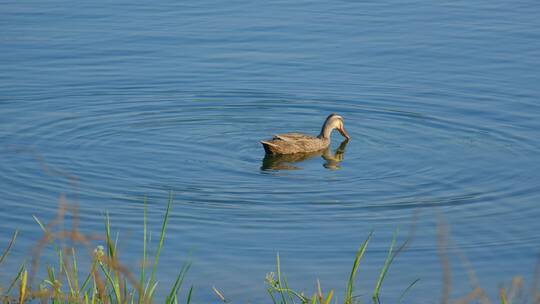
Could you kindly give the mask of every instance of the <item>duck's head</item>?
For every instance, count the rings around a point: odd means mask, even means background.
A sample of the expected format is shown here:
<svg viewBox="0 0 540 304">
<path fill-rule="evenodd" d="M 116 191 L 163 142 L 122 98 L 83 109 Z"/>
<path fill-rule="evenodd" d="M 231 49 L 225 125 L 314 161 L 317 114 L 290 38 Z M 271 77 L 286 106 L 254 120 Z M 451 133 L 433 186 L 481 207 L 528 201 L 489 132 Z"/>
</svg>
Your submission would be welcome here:
<svg viewBox="0 0 540 304">
<path fill-rule="evenodd" d="M 321 132 L 319 136 L 321 138 L 330 138 L 331 133 L 333 129 L 337 129 L 343 137 L 345 137 L 347 140 L 351 138 L 350 137 L 348 133 L 346 131 L 344 127 L 344 121 L 342 117 L 334 113 L 331 113 L 326 119 L 321 130 Z"/>
</svg>

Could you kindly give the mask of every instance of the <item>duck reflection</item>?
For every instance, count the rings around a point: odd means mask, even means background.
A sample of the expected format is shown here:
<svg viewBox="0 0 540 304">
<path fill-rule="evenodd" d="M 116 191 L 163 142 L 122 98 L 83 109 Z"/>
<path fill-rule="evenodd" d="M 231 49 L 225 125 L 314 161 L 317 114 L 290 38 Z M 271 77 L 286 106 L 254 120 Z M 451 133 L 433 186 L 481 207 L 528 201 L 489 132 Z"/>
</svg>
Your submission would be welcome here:
<svg viewBox="0 0 540 304">
<path fill-rule="evenodd" d="M 298 170 L 302 168 L 296 165 L 294 163 L 299 163 L 315 157 L 320 156 L 325 160 L 324 167 L 331 170 L 336 170 L 341 168 L 340 164 L 343 160 L 346 147 L 349 141 L 348 139 L 345 139 L 333 153 L 329 146 L 324 150 L 320 151 L 305 153 L 284 154 L 282 155 L 266 154 L 262 161 L 261 170 Z"/>
</svg>

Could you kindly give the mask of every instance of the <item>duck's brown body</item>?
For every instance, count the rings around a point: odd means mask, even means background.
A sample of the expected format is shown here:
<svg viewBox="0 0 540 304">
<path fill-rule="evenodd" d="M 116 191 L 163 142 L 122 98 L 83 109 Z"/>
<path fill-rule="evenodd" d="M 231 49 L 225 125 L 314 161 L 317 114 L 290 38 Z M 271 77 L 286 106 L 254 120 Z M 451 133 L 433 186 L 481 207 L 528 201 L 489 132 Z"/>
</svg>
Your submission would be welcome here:
<svg viewBox="0 0 540 304">
<path fill-rule="evenodd" d="M 291 133 L 274 135 L 274 136 L 271 140 L 261 141 L 266 153 L 269 154 L 283 154 L 306 153 L 320 151 L 326 149 L 330 144 L 330 136 L 333 129 L 337 129 L 342 135 L 348 139 L 350 138 L 343 126 L 343 118 L 336 114 L 331 114 L 324 122 L 321 132 L 318 136 L 311 136 L 299 133 Z"/>
<path fill-rule="evenodd" d="M 275 135 L 270 141 L 261 141 L 266 153 L 271 154 L 284 154 L 305 153 L 314 152 L 326 149 L 330 145 L 330 140 L 326 138 L 320 138 L 299 133 L 289 133 L 285 134 L 281 134 Z"/>
</svg>

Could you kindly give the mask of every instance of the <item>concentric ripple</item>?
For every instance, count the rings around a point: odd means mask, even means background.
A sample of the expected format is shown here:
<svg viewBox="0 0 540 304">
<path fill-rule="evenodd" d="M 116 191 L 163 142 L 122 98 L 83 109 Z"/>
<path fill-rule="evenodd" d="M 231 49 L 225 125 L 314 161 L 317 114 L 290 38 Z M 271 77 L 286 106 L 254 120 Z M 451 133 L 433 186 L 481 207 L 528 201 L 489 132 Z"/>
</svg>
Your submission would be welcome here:
<svg viewBox="0 0 540 304">
<path fill-rule="evenodd" d="M 531 181 L 537 174 L 527 168 L 531 163 L 530 155 L 537 152 L 535 145 L 487 118 L 480 117 L 473 123 L 459 109 L 427 107 L 420 101 L 407 101 L 407 109 L 398 100 L 407 100 L 408 96 L 368 96 L 359 101 L 336 99 L 316 99 L 299 96 L 236 91 L 208 93 L 186 92 L 157 92 L 132 99 L 111 95 L 116 101 L 112 106 L 106 96 L 101 99 L 79 96 L 87 101 L 73 107 L 29 104 L 26 115 L 17 119 L 11 132 L 2 132 L 2 157 L 0 176 L 5 186 L 0 189 L 6 210 L 19 209 L 27 203 L 33 206 L 32 213 L 55 215 L 57 197 L 63 193 L 78 200 L 83 220 L 95 223 L 89 226 L 99 230 L 101 213 L 95 210 L 110 210 L 124 229 L 138 231 L 142 197 L 148 196 L 152 204 L 163 205 L 170 190 L 175 194 L 175 218 L 171 224 L 173 242 L 197 249 L 201 256 L 211 257 L 218 246 L 233 264 L 252 260 L 257 253 L 278 250 L 315 260 L 330 257 L 346 262 L 364 232 L 374 229 L 386 239 L 397 225 L 408 227 L 414 223 L 420 229 L 434 229 L 434 224 L 442 217 L 464 225 L 458 227 L 458 235 L 469 229 L 487 229 L 494 238 L 458 237 L 461 247 L 470 251 L 511 246 L 518 248 L 539 241 L 535 234 L 502 235 L 493 233 L 498 226 L 477 226 L 487 218 L 510 218 L 532 225 L 521 213 L 540 196 L 540 189 Z M 326 114 L 336 112 L 345 117 L 345 126 L 352 137 L 336 170 L 325 169 L 325 160 L 318 156 L 293 164 L 297 170 L 261 170 L 264 153 L 258 141 L 277 133 L 295 131 L 316 134 Z M 436 246 L 431 233 L 420 233 L 411 252 L 433 254 Z M 21 210 L 4 216 L 4 222 L 16 221 L 31 228 L 31 214 Z M 341 139 L 337 132 L 333 137 L 332 149 L 336 149 Z M 310 238 L 324 239 L 331 247 L 321 246 Z M 385 244 L 379 243 L 374 250 L 384 256 Z M 202 270 L 216 266 L 211 263 L 202 263 Z M 153 220 L 160 220 L 157 208 Z M 232 258 L 239 250 L 246 254 Z"/>
<path fill-rule="evenodd" d="M 19 122 L 13 132 L 2 134 L 6 160 L 2 162 L 2 179 L 11 186 L 0 189 L 4 197 L 12 196 L 8 190 L 16 188 L 29 195 L 42 195 L 42 191 L 55 194 L 75 191 L 88 200 L 108 200 L 124 195 L 138 198 L 145 194 L 163 193 L 173 189 L 181 203 L 193 202 L 209 211 L 215 208 L 242 209 L 241 221 L 262 221 L 266 215 L 259 216 L 257 210 L 282 208 L 286 215 L 293 210 L 299 212 L 302 221 L 308 222 L 317 217 L 330 215 L 344 220 L 389 221 L 403 216 L 404 209 L 419 209 L 437 207 L 440 213 L 458 213 L 481 218 L 487 214 L 506 214 L 512 207 L 503 203 L 517 195 L 537 195 L 536 185 L 526 181 L 531 177 L 515 169 L 527 164 L 532 145 L 504 128 L 478 121 L 473 124 L 462 115 L 445 115 L 459 110 L 446 107 L 426 109 L 421 102 L 408 102 L 406 111 L 398 101 L 408 96 L 371 96 L 363 101 L 305 99 L 301 97 L 249 92 L 184 93 L 156 93 L 127 101 L 117 96 L 109 97 L 119 99 L 111 106 L 107 97 L 102 102 L 91 99 L 75 107 L 63 106 L 32 109 L 25 122 Z M 295 164 L 297 171 L 260 171 L 264 151 L 258 141 L 277 133 L 293 131 L 317 134 L 325 115 L 335 111 L 345 117 L 347 128 L 353 139 L 348 145 L 338 171 L 325 170 L 323 158 L 317 157 Z M 70 189 L 69 176 L 77 176 L 81 186 L 76 190 Z M 333 135 L 334 149 L 341 140 L 338 133 Z M 213 222 L 230 221 L 225 218 L 212 218 Z M 50 203 L 36 198 L 37 205 Z M 322 203 L 324 211 L 317 209 Z M 505 159 L 503 169 L 500 160 Z"/>
</svg>

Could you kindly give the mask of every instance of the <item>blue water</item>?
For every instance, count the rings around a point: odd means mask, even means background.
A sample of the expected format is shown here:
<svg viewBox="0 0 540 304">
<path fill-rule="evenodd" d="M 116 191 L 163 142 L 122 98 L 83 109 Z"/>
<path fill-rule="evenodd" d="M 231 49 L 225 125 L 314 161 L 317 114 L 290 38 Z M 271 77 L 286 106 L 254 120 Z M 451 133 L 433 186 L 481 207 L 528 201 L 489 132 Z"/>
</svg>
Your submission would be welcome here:
<svg viewBox="0 0 540 304">
<path fill-rule="evenodd" d="M 274 270 L 277 251 L 291 287 L 313 291 L 318 277 L 324 287 L 342 294 L 356 249 L 372 229 L 374 234 L 359 274 L 357 292 L 367 301 L 396 228 L 402 241 L 414 229 L 414 237 L 408 248 L 395 261 L 382 288 L 382 300 L 393 303 L 412 280 L 421 278 L 405 299 L 412 303 L 438 302 L 441 298 L 442 274 L 437 248 L 437 223 L 447 222 L 451 232 L 452 298 L 457 298 L 470 292 L 466 270 L 472 268 L 482 286 L 494 298 L 501 283 L 508 283 L 514 275 L 523 275 L 530 283 L 540 244 L 540 84 L 540 5 L 533 0 L 404 1 L 386 0 L 370 2 L 342 1 L 207 1 L 188 3 L 176 1 L 144 2 L 0 1 L 0 244 L 6 244 L 15 228 L 21 230 L 14 250 L 3 270 L 15 269 L 40 238 L 40 230 L 31 215 L 50 222 L 57 214 L 61 194 L 77 207 L 82 231 L 102 232 L 104 210 L 109 210 L 114 231 L 119 231 L 121 253 L 134 269 L 140 261 L 143 203 L 147 195 L 154 241 L 157 237 L 169 193 L 173 192 L 174 202 L 159 274 L 159 293 L 166 290 L 184 261 L 193 261 L 186 284 L 193 284 L 195 302 L 217 301 L 210 288 L 216 285 L 232 302 L 269 302 L 264 283 L 265 274 Z M 328 167 L 321 156 L 293 164 L 297 170 L 262 170 L 264 152 L 258 141 L 277 133 L 298 131 L 316 135 L 325 117 L 333 111 L 343 116 L 351 138 L 338 165 Z M 464 266 L 455 250 L 468 257 L 471 267 Z M 332 150 L 343 140 L 335 131 Z"/>
</svg>

